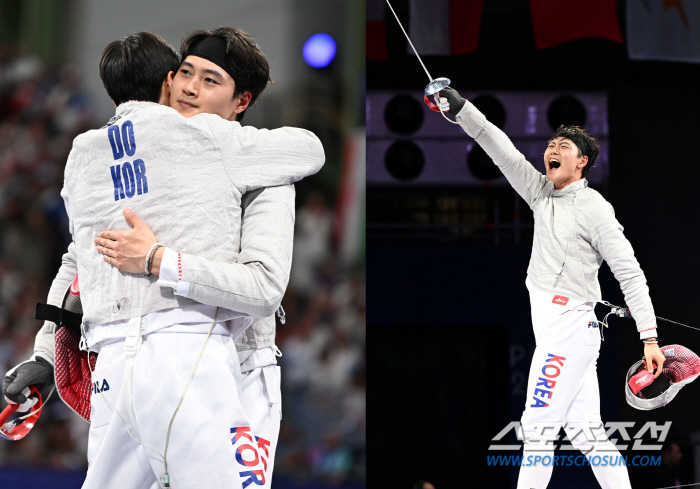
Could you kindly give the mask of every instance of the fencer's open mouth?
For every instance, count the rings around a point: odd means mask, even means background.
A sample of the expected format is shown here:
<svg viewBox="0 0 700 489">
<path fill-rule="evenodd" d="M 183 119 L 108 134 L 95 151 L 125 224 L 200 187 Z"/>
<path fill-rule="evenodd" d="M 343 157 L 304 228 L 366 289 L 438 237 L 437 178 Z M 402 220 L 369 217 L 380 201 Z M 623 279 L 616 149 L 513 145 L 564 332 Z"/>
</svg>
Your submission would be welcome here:
<svg viewBox="0 0 700 489">
<path fill-rule="evenodd" d="M 548 165 L 549 169 L 555 169 L 559 168 L 561 164 L 560 163 L 559 161 L 552 159 L 548 162 Z"/>
</svg>

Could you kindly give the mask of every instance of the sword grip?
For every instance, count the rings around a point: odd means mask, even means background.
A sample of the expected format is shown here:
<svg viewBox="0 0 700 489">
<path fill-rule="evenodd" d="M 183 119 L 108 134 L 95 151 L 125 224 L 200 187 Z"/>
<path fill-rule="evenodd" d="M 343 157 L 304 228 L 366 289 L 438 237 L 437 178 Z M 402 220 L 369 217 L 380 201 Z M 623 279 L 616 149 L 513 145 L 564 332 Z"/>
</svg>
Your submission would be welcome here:
<svg viewBox="0 0 700 489">
<path fill-rule="evenodd" d="M 8 404 L 8 405 L 0 414 L 0 427 L 5 424 L 5 423 L 13 413 L 17 410 L 20 405 L 18 404 Z"/>
<path fill-rule="evenodd" d="M 632 318 L 632 316 L 630 310 L 626 308 L 620 307 L 613 307 L 611 312 L 619 317 L 626 318 Z"/>
</svg>

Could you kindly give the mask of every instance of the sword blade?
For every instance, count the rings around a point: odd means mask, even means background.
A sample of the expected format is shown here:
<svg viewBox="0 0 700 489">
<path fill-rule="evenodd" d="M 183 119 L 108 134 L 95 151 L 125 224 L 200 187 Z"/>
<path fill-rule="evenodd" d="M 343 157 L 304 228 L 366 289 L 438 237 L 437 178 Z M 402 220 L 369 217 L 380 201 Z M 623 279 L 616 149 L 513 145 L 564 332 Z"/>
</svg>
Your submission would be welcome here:
<svg viewBox="0 0 700 489">
<path fill-rule="evenodd" d="M 388 0 L 386 0 L 387 3 L 398 23 L 401 29 L 408 41 L 410 45 L 417 57 L 429 79 L 432 83 L 433 79 L 425 66 L 421 58 L 410 39 L 399 19 L 392 6 Z"/>
</svg>

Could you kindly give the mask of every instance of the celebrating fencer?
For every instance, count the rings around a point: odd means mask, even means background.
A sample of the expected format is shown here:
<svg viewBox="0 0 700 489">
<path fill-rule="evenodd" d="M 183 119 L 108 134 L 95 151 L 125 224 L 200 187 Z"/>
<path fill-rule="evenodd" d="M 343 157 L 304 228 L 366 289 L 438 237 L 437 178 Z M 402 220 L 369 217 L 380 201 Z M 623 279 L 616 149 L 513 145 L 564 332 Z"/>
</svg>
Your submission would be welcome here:
<svg viewBox="0 0 700 489">
<path fill-rule="evenodd" d="M 259 130 L 236 122 L 269 82 L 268 62 L 250 37 L 237 29 L 221 28 L 214 31 L 196 31 L 183 40 L 181 57 L 160 37 L 142 32 L 112 43 L 103 51 L 99 73 L 118 110 L 107 126 L 76 137 L 67 165 L 63 190 L 73 241 L 49 293 L 49 303 L 60 308 L 69 285 L 79 286 L 83 312 L 82 330 L 85 347 L 99 354 L 92 379 L 87 488 L 158 487 L 269 487 L 280 416 L 279 378 L 275 365 L 274 316 L 288 282 L 294 215 L 294 189 L 290 184 L 318 171 L 324 163 L 323 147 L 311 132 L 293 128 Z M 25 402 L 26 386 L 49 382 L 54 366 L 54 324 L 48 321 L 37 336 L 33 358 L 10 371 L 3 384 L 5 394 L 12 402 Z"/>
<path fill-rule="evenodd" d="M 546 176 L 537 171 L 514 146 L 507 136 L 455 90 L 448 87 L 441 91 L 440 108 L 453 114 L 465 132 L 479 144 L 501 170 L 509 182 L 533 211 L 535 224 L 532 254 L 525 282 L 529 292 L 536 347 L 529 374 L 525 408 L 521 421 L 524 444 L 524 458 L 531 454 L 553 457 L 552 443 L 547 443 L 547 435 L 556 435 L 563 424 L 588 427 L 597 441 L 593 443 L 585 436 L 575 436 L 571 443 L 590 459 L 596 454 L 613 457 L 620 454 L 605 435 L 600 416 L 600 402 L 596 368 L 601 338 L 593 306 L 602 298 L 597 276 L 600 265 L 605 260 L 619 283 L 644 345 L 644 354 L 649 372 L 657 363 L 656 377 L 660 376 L 665 358 L 658 345 L 656 320 L 644 274 L 610 204 L 596 191 L 589 187 L 585 177 L 600 153 L 595 139 L 578 126 L 560 126 L 548 141 L 544 156 Z M 546 488 L 552 475 L 553 462 L 521 466 L 517 487 L 523 489 Z M 631 488 L 625 465 L 592 465 L 590 466 L 602 488 L 609 489 Z"/>
</svg>

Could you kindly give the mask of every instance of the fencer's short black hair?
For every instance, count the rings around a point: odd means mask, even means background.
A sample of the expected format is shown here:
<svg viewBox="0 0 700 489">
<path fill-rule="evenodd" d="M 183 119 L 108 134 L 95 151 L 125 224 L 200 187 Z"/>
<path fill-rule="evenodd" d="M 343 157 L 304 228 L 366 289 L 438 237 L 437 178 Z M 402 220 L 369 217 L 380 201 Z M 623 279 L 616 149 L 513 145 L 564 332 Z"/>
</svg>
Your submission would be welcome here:
<svg viewBox="0 0 700 489">
<path fill-rule="evenodd" d="M 275 83 L 271 80 L 269 65 L 265 56 L 255 42 L 253 37 L 242 30 L 230 27 L 220 27 L 211 31 L 207 30 L 198 30 L 191 32 L 184 37 L 181 44 L 180 55 L 181 61 L 185 60 L 201 41 L 209 37 L 217 37 L 226 41 L 225 57 L 227 66 L 226 71 L 231 75 L 235 82 L 234 99 L 248 90 L 251 94 L 250 108 L 269 83 Z M 246 111 L 237 114 L 236 120 L 241 121 Z"/>
<path fill-rule="evenodd" d="M 161 37 L 151 33 L 140 32 L 112 42 L 103 50 L 99 65 L 99 73 L 108 94 L 113 101 L 118 105 L 130 100 L 156 102 L 160 99 L 162 85 L 170 71 L 177 71 L 180 65 L 180 58 L 176 50 Z"/>
<path fill-rule="evenodd" d="M 592 167 L 598 157 L 600 149 L 596 139 L 587 133 L 584 129 L 579 126 L 573 125 L 565 125 L 561 124 L 549 140 L 549 142 L 555 139 L 561 137 L 567 138 L 576 144 L 578 151 L 578 157 L 587 156 L 588 160 L 587 164 L 582 170 L 582 177 L 585 177 Z"/>
</svg>

